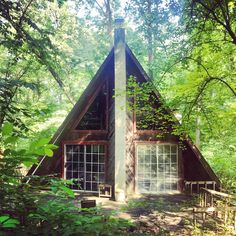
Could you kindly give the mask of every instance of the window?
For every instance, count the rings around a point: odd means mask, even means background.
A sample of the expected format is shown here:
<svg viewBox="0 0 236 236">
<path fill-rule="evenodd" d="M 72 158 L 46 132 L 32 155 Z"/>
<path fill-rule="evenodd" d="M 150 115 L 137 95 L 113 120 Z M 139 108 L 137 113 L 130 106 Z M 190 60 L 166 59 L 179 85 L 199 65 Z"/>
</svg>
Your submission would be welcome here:
<svg viewBox="0 0 236 236">
<path fill-rule="evenodd" d="M 99 93 L 87 111 L 82 118 L 79 123 L 76 127 L 77 130 L 105 130 L 106 128 L 106 115 L 107 111 L 106 106 L 106 100 L 107 92 L 105 84 L 104 86 Z"/>
<path fill-rule="evenodd" d="M 178 173 L 178 157 L 177 153 L 178 153 L 177 145 L 168 144 L 154 145 L 143 145 L 141 144 L 137 146 L 137 188 L 140 193 L 149 193 L 166 192 L 177 191 Z"/>
<path fill-rule="evenodd" d="M 64 171 L 66 179 L 72 179 L 74 184 L 69 187 L 76 190 L 99 191 L 97 187 L 99 183 L 104 183 L 105 177 L 105 145 L 65 145 L 65 171 Z"/>
</svg>

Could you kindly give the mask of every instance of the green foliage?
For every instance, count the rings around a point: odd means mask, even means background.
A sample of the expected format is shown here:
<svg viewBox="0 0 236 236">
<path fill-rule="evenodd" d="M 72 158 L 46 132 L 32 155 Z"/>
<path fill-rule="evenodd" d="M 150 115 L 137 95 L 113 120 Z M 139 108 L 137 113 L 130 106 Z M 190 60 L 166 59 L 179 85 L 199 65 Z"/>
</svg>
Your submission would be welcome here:
<svg viewBox="0 0 236 236">
<path fill-rule="evenodd" d="M 127 228 L 133 225 L 129 221 L 104 215 L 96 209 L 87 209 L 86 211 L 82 211 L 74 206 L 73 203 L 68 203 L 62 200 L 55 199 L 45 202 L 41 202 L 38 207 L 37 211 L 34 213 L 29 215 L 28 220 L 28 228 L 29 232 L 34 232 L 35 235 L 41 234 L 46 235 L 46 234 L 59 235 L 118 235 Z M 36 224 L 38 227 L 35 228 Z"/>
<path fill-rule="evenodd" d="M 174 134 L 174 135 L 181 134 L 180 132 L 181 128 L 174 116 L 169 110 L 166 106 L 163 100 L 156 90 L 154 84 L 151 82 L 138 83 L 136 78 L 131 76 L 128 81 L 127 90 L 126 92 L 128 96 L 128 102 L 127 104 L 128 110 L 135 112 L 136 120 L 136 126 L 138 130 L 155 130 L 159 131 L 157 135 L 160 137 L 163 137 L 170 132 Z"/>
<path fill-rule="evenodd" d="M 223 139 L 217 142 L 216 141 L 212 141 L 208 142 L 208 145 L 203 147 L 203 151 L 205 155 L 206 156 L 207 156 L 210 163 L 215 169 L 222 182 L 222 189 L 226 190 L 233 194 L 236 194 L 236 165 L 235 167 L 236 156 L 235 145 L 232 145 L 236 143 L 235 137 L 225 135 L 227 136 Z"/>
<path fill-rule="evenodd" d="M 9 123 L 5 123 L 2 128 L 1 130 L 0 137 L 0 143 L 3 157 L 0 160 L 1 167 L 3 171 L 2 172 L 12 173 L 15 173 L 20 170 L 22 163 L 26 166 L 32 165 L 32 164 L 37 162 L 37 159 L 39 155 L 41 155 L 52 156 L 53 152 L 53 150 L 57 148 L 58 147 L 52 144 L 48 144 L 49 140 L 50 139 L 42 139 L 31 143 L 31 145 L 26 149 L 17 149 L 17 143 L 19 143 L 20 139 L 17 135 L 16 137 L 14 132 L 13 125 L 14 124 Z"/>
<path fill-rule="evenodd" d="M 6 215 L 4 216 L 0 216 L 0 229 L 3 228 L 15 228 L 20 222 L 18 220 L 10 218 L 10 216 Z"/>
<path fill-rule="evenodd" d="M 181 14 L 181 1 L 177 1 L 173 0 L 169 1 L 157 0 L 133 0 L 127 2 L 125 10 L 129 20 L 134 25 L 133 30 L 133 35 L 128 34 L 128 41 L 132 49 L 146 68 L 151 79 L 159 80 L 163 71 L 176 56 L 176 50 L 172 50 L 178 46 L 179 39 L 177 38 L 179 14 Z M 135 36 L 135 40 L 131 39 Z"/>
<path fill-rule="evenodd" d="M 0 158 L 0 194 L 1 198 L 0 215 L 4 215 L 6 214 L 12 217 L 17 220 L 11 220 L 9 217 L 9 220 L 2 222 L 5 225 L 9 225 L 16 226 L 18 221 L 25 219 L 28 213 L 32 211 L 36 207 L 35 202 L 36 198 L 33 194 L 33 191 L 29 189 L 31 186 L 25 182 L 22 182 L 23 176 L 21 172 L 23 165 L 26 166 L 31 165 L 38 162 L 38 154 L 39 152 L 46 155 L 45 146 L 49 148 L 47 143 L 43 140 L 44 141 L 38 141 L 38 145 L 33 150 L 29 148 L 25 149 L 17 149 L 17 144 L 20 138 L 14 135 L 14 128 L 12 124 L 6 123 L 2 128 L 0 134 L 0 151 L 1 149 Z M 50 145 L 50 150 L 55 149 L 55 145 Z"/>
<path fill-rule="evenodd" d="M 73 182 L 73 180 L 58 179 L 56 180 L 52 179 L 50 185 L 51 190 L 54 194 L 62 196 L 64 195 L 74 198 L 75 196 L 74 192 L 69 188 L 67 186 L 71 184 L 75 184 Z"/>
<path fill-rule="evenodd" d="M 1 130 L 1 135 L 0 181 L 0 194 L 1 198 L 0 213 L 0 234 L 9 232 L 9 231 L 25 235 L 92 235 L 111 235 L 118 234 L 122 232 L 132 225 L 129 221 L 124 220 L 105 215 L 96 209 L 81 209 L 74 205 L 75 193 L 67 186 L 73 183 L 73 180 L 62 180 L 58 178 L 46 177 L 35 177 L 31 176 L 24 178 L 21 173 L 22 165 L 31 165 L 38 162 L 38 155 L 51 155 L 56 146 L 48 143 L 49 139 L 45 138 L 32 142 L 30 146 L 26 149 L 17 150 L 17 144 L 20 138 L 14 135 L 14 126 L 9 123 L 5 123 Z M 46 193 L 40 193 L 41 185 L 35 183 L 42 183 L 44 187 L 49 186 L 50 191 Z"/>
</svg>

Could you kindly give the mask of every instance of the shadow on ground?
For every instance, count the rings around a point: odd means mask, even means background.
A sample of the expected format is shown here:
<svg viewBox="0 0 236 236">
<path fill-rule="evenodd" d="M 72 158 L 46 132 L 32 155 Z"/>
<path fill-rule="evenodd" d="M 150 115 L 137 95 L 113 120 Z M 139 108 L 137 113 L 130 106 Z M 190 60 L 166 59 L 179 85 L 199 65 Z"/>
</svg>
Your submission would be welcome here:
<svg viewBox="0 0 236 236">
<path fill-rule="evenodd" d="M 200 217 L 196 226 L 193 225 L 193 218 L 192 209 L 197 206 L 198 201 L 196 197 L 180 194 L 174 195 L 163 195 L 155 196 L 157 195 L 135 196 L 125 203 L 119 203 L 105 198 L 91 197 L 86 197 L 86 199 L 95 199 L 99 208 L 105 214 L 112 214 L 117 217 L 124 218 L 134 222 L 135 227 L 129 230 L 126 234 L 135 235 L 202 235 L 206 236 L 215 235 L 235 235 L 234 233 L 228 230 L 223 226 L 216 222 L 210 219 L 203 224 Z"/>
</svg>

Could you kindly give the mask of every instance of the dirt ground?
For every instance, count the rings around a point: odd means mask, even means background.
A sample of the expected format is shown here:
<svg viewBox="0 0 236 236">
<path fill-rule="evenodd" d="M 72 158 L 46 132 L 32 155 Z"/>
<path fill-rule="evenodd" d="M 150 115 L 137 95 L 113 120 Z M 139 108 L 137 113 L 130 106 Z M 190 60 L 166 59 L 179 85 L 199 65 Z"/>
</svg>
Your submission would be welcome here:
<svg viewBox="0 0 236 236">
<path fill-rule="evenodd" d="M 204 223 L 201 215 L 197 216 L 197 224 L 193 225 L 193 213 L 192 215 L 193 207 L 197 207 L 198 201 L 196 197 L 179 194 L 178 195 L 146 196 L 137 196 L 124 203 L 120 203 L 104 198 L 99 198 L 95 196 L 79 196 L 77 200 L 86 199 L 94 199 L 99 209 L 105 213 L 112 214 L 117 217 L 128 219 L 134 223 L 134 227 L 127 232 L 128 235 L 200 235 L 206 236 L 217 235 L 221 236 L 226 235 L 236 235 L 236 233 L 231 225 L 225 225 L 212 219 L 212 217 L 207 217 Z"/>
</svg>

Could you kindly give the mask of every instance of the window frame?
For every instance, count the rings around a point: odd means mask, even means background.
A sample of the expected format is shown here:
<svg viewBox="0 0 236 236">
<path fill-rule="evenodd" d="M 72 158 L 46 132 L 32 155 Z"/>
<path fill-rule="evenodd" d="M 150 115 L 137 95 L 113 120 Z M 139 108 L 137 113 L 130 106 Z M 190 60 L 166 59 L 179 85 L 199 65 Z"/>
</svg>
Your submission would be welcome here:
<svg viewBox="0 0 236 236">
<path fill-rule="evenodd" d="M 181 161 L 180 158 L 181 158 L 178 142 L 169 142 L 151 141 L 136 141 L 135 144 L 135 186 L 135 193 L 140 194 L 161 194 L 176 193 L 180 193 L 181 191 L 180 184 L 181 176 L 180 172 L 181 168 L 180 163 L 181 165 Z M 176 190 L 161 191 L 151 192 L 141 192 L 138 187 L 138 179 L 139 181 L 138 174 L 138 166 L 139 162 L 138 157 L 138 146 L 142 146 L 140 145 L 146 146 L 151 145 L 155 145 L 156 147 L 160 145 L 167 145 L 171 146 L 175 145 L 177 149 L 176 152 L 176 164 L 177 168 L 176 175 L 177 173 L 176 182 L 177 186 Z M 157 147 L 155 152 L 157 153 Z M 157 177 L 156 177 L 157 179 L 159 178 Z"/>
<path fill-rule="evenodd" d="M 65 179 L 66 181 L 66 166 L 65 168 L 66 162 L 66 145 L 103 145 L 104 147 L 104 168 L 104 182 L 106 182 L 107 178 L 107 174 L 108 156 L 108 142 L 106 141 L 66 141 L 62 143 L 62 159 L 61 174 L 61 178 Z M 78 192 L 86 192 L 97 193 L 98 191 L 99 190 L 95 191 L 82 189 L 72 189 L 73 191 Z"/>
</svg>

